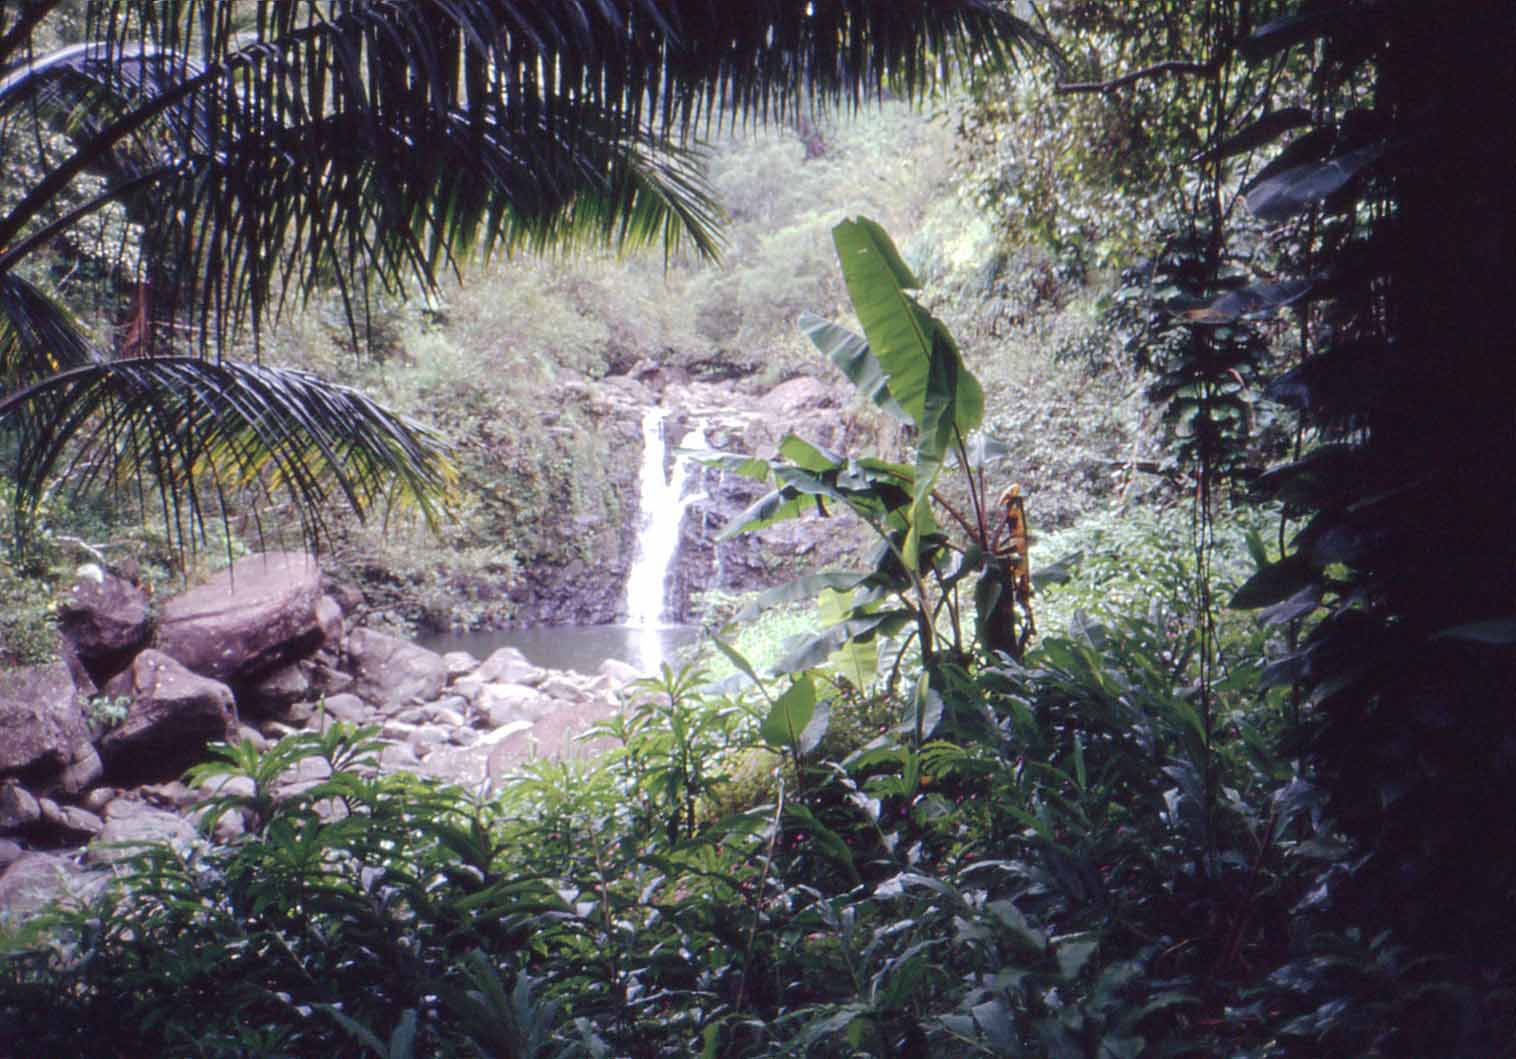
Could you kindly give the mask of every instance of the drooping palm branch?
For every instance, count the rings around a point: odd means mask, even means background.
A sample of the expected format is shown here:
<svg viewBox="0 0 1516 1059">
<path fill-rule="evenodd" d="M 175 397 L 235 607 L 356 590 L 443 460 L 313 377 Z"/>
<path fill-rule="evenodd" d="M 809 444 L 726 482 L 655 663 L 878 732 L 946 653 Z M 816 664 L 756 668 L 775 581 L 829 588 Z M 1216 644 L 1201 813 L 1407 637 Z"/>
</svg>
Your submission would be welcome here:
<svg viewBox="0 0 1516 1059">
<path fill-rule="evenodd" d="M 440 441 L 430 429 L 385 409 L 357 391 L 299 370 L 268 368 L 248 363 L 162 355 L 88 364 L 62 370 L 0 398 L 0 418 L 24 405 L 29 414 L 16 420 L 15 486 L 20 495 L 43 495 L 64 460 L 76 489 L 99 482 L 121 489 L 146 478 L 159 482 L 165 524 L 182 538 L 203 531 L 207 511 L 201 496 L 253 490 L 261 503 L 284 491 L 305 501 L 294 506 L 310 537 L 318 536 L 328 500 L 339 498 L 358 511 L 418 504 L 430 521 L 437 517 L 436 501 L 453 486 L 451 465 L 434 457 Z M 24 519 L 31 511 L 19 507 L 16 517 Z"/>
<path fill-rule="evenodd" d="M 543 249 L 588 242 L 628 247 L 689 242 L 703 255 L 717 252 L 719 214 L 687 145 L 714 122 L 774 118 L 811 101 L 855 103 L 891 90 L 914 96 L 939 81 L 952 63 L 1002 62 L 1033 37 L 1028 28 L 985 0 L 761 0 L 738 4 L 693 0 L 409 0 L 280 0 L 241 5 L 219 0 L 99 0 L 89 6 L 89 43 L 38 57 L 31 38 L 56 4 L 0 2 L 0 123 L 28 122 L 64 136 L 70 147 L 0 219 L 0 427 L 19 434 L 18 512 L 34 511 L 55 469 L 78 465 L 46 449 L 76 442 L 112 443 L 111 476 L 147 471 L 172 503 L 200 512 L 199 482 L 247 483 L 253 469 L 266 469 L 307 514 L 334 492 L 362 511 L 381 493 L 368 474 L 393 473 L 401 490 L 435 490 L 450 474 L 436 438 L 384 414 L 322 421 L 337 408 L 308 376 L 220 362 L 225 342 L 243 324 L 256 329 L 286 302 L 335 284 L 350 303 L 364 298 L 371 276 L 391 290 L 430 285 L 464 253 Z M 153 316 L 190 327 L 207 372 L 191 371 L 172 347 L 133 349 L 172 362 L 127 371 L 82 338 L 61 305 L 15 274 L 21 262 L 92 211 L 119 203 L 139 230 Z M 59 215 L 58 196 L 85 177 L 104 178 L 104 190 Z M 196 437 L 173 443 L 171 410 L 191 408 Z M 264 416 L 256 385 L 274 385 L 288 414 Z M 339 453 L 365 467 L 347 478 Z M 150 457 L 123 457 L 122 438 Z M 213 431 L 204 415 L 231 417 Z"/>
</svg>

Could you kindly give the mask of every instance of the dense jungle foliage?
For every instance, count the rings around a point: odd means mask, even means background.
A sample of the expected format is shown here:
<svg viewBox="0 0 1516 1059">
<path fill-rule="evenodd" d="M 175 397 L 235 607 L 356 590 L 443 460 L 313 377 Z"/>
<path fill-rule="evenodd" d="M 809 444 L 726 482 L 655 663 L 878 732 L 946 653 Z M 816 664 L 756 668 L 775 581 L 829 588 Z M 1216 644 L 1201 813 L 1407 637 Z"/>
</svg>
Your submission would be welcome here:
<svg viewBox="0 0 1516 1059">
<path fill-rule="evenodd" d="M 1503 184 L 1516 14 L 1506 3 L 1468 3 L 1459 18 L 1402 0 L 1331 3 L 1052 3 L 1031 6 L 1053 52 L 1015 72 L 971 68 L 924 122 L 890 111 L 765 134 L 710 161 L 731 213 L 731 268 L 547 261 L 470 277 L 441 303 L 388 307 L 383 384 L 405 411 L 461 409 L 462 424 L 509 412 L 564 372 L 593 379 L 652 345 L 691 370 L 784 377 L 833 365 L 904 442 L 885 451 L 832 452 L 795 433 L 771 456 L 706 452 L 703 460 L 771 487 L 734 533 L 825 510 L 865 526 L 874 549 L 748 600 L 707 602 L 723 622 L 697 660 L 632 685 L 601 760 L 536 762 L 498 790 L 463 791 L 378 772 L 376 732 L 339 725 L 258 751 L 227 745 L 194 776 L 235 779 L 213 805 L 248 820 L 243 839 L 137 849 L 105 892 L 8 930 L 0 963 L 0 1050 L 13 1054 L 497 1056 L 1503 1056 L 1516 1047 L 1516 854 L 1495 819 L 1512 802 L 1516 482 L 1494 470 L 1515 394 L 1508 324 L 1515 240 Z M 489 390 L 470 351 L 503 320 L 525 328 L 520 392 Z M 342 328 L 312 312 L 269 338 L 275 349 L 344 357 Z M 74 560 L 65 542 L 124 534 L 107 507 L 60 514 L 52 561 Z M 312 757 L 331 775 L 294 798 L 272 799 L 275 780 Z M 764 636 L 804 607 L 800 635 L 775 647 Z M 871 180 L 855 200 L 822 195 L 863 169 Z M 48 593 L 6 567 L 30 607 L 44 612 Z M 517 558 L 479 552 L 463 561 L 504 570 Z M 483 550 L 486 524 L 446 531 Z"/>
</svg>

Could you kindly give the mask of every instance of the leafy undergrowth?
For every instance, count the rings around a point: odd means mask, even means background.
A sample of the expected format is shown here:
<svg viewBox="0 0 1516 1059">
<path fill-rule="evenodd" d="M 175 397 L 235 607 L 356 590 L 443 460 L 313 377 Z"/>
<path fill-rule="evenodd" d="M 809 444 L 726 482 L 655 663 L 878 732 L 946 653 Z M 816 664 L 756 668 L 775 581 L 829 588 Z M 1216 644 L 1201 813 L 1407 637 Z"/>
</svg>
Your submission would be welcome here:
<svg viewBox="0 0 1516 1059">
<path fill-rule="evenodd" d="M 833 696 L 830 711 L 893 710 L 900 725 L 853 749 L 814 737 L 817 710 L 796 717 L 793 685 L 772 702 L 717 692 L 692 670 L 639 684 L 624 715 L 604 730 L 619 746 L 598 763 L 539 762 L 490 798 L 376 771 L 374 732 L 342 726 L 286 739 L 265 753 L 229 746 L 195 776 L 246 776 L 217 805 L 248 819 L 248 834 L 232 843 L 142 847 L 91 906 L 55 912 L 12 939 L 0 970 L 0 1046 L 9 1054 L 112 1056 L 464 1056 L 1366 1055 L 1402 1049 L 1395 1026 L 1434 1026 L 1458 1006 L 1435 988 L 1434 968 L 1406 966 L 1391 939 L 1317 928 L 1331 896 L 1319 865 L 1352 865 L 1339 840 L 1320 826 L 1320 795 L 1273 750 L 1281 704 L 1241 678 L 1223 692 L 1225 720 L 1208 747 L 1195 716 L 1185 617 L 1158 606 L 1103 625 L 1082 617 L 1013 664 L 1003 657 L 971 674 L 976 717 L 926 723 L 922 743 L 908 703 Z M 332 776 L 283 801 L 270 795 L 275 779 L 307 757 L 326 760 Z"/>
</svg>

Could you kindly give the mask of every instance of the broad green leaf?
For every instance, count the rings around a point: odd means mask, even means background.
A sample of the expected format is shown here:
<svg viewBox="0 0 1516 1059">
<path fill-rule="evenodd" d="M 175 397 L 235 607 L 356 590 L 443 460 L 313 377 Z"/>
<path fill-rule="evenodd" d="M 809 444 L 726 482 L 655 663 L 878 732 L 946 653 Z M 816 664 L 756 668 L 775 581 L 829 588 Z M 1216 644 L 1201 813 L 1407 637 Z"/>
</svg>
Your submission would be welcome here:
<svg viewBox="0 0 1516 1059">
<path fill-rule="evenodd" d="M 924 536 L 936 529 L 929 512 L 931 494 L 947 454 L 978 427 L 983 418 L 984 398 L 981 386 L 965 366 L 948 329 L 905 292 L 919 286 L 883 229 L 873 221 L 862 218 L 841 222 L 832 232 L 853 307 L 863 325 L 867 344 L 877 359 L 891 396 L 918 427 L 917 448 L 911 492 L 913 497 L 900 556 L 908 570 L 919 569 Z"/>
<path fill-rule="evenodd" d="M 912 620 L 912 611 L 896 608 L 875 613 L 858 613 L 844 622 L 831 626 L 812 636 L 800 638 L 798 645 L 789 649 L 784 657 L 774 665 L 773 672 L 780 674 L 801 672 L 824 665 L 831 656 L 850 642 L 861 640 L 873 640 L 879 636 L 892 636 Z"/>
<path fill-rule="evenodd" d="M 1312 573 L 1304 555 L 1297 553 L 1260 569 L 1241 586 L 1231 599 L 1230 606 L 1235 609 L 1253 609 L 1280 603 L 1293 597 L 1312 582 Z"/>
<path fill-rule="evenodd" d="M 1058 943 L 1056 956 L 1060 973 L 1066 979 L 1075 978 L 1098 948 L 1098 941 L 1081 936 Z"/>
<path fill-rule="evenodd" d="M 941 722 L 945 709 L 945 703 L 940 693 L 929 685 L 924 674 L 917 683 L 915 692 L 907 705 L 899 728 L 902 732 L 923 740 L 931 736 Z"/>
<path fill-rule="evenodd" d="M 807 601 L 817 597 L 818 593 L 847 593 L 869 577 L 868 573 L 839 571 L 804 576 L 763 592 L 737 616 L 737 621 L 749 621 L 757 617 L 762 611 L 777 605 Z"/>
<path fill-rule="evenodd" d="M 816 597 L 817 614 L 821 622 L 828 626 L 840 623 L 848 619 L 853 614 L 852 594 L 851 590 L 838 590 L 829 586 L 822 589 Z"/>
<path fill-rule="evenodd" d="M 816 702 L 811 718 L 800 735 L 798 749 L 800 754 L 809 754 L 817 748 L 829 729 L 830 719 L 830 700 L 822 699 Z"/>
<path fill-rule="evenodd" d="M 826 666 L 859 688 L 865 688 L 873 681 L 878 672 L 879 658 L 879 646 L 877 638 L 866 641 L 850 640 L 827 659 Z"/>
<path fill-rule="evenodd" d="M 1268 223 L 1278 223 L 1321 201 L 1347 185 L 1362 169 L 1378 161 L 1387 148 L 1384 144 L 1375 143 L 1324 161 L 1290 168 L 1260 183 L 1246 194 L 1245 201 L 1250 211 L 1259 219 Z"/>
<path fill-rule="evenodd" d="M 944 399 L 941 387 L 950 383 L 947 396 L 952 408 L 949 418 L 965 436 L 978 426 L 983 410 L 983 396 L 976 379 L 963 368 L 955 345 L 946 328 L 905 292 L 920 287 L 886 233 L 875 221 L 862 218 L 841 222 L 832 232 L 852 304 L 863 326 L 866 340 L 885 376 L 890 395 L 925 434 L 928 425 L 923 421 L 929 390 L 936 386 L 938 402 Z M 934 374 L 934 358 L 951 359 L 952 366 L 938 365 Z M 935 420 L 943 417 L 940 407 L 934 414 Z"/>
<path fill-rule="evenodd" d="M 974 1023 L 998 1054 L 1015 1054 L 1012 1050 L 1018 1044 L 1009 1011 L 1003 999 L 997 997 L 974 1006 L 971 1010 Z"/>
<path fill-rule="evenodd" d="M 838 469 L 843 465 L 843 458 L 799 437 L 794 434 L 788 434 L 780 441 L 778 452 L 781 457 L 803 470 L 817 474 Z"/>
<path fill-rule="evenodd" d="M 685 457 L 705 466 L 750 479 L 764 481 L 769 479 L 772 469 L 770 461 L 760 458 L 738 453 L 731 453 L 710 449 L 682 448 L 675 449 L 677 455 Z"/>
<path fill-rule="evenodd" d="M 858 875 L 851 851 L 844 840 L 834 831 L 821 822 L 808 807 L 798 804 L 791 804 L 785 808 L 785 816 L 790 825 L 807 831 L 820 849 L 835 861 L 845 867 L 854 881 L 858 881 Z"/>
<path fill-rule="evenodd" d="M 862 336 L 811 313 L 802 313 L 798 322 L 799 328 L 823 354 L 827 356 L 861 392 L 886 413 L 901 423 L 911 424 L 912 420 L 890 393 L 887 378 L 882 366 Z"/>
<path fill-rule="evenodd" d="M 811 721 L 816 705 L 816 693 L 814 681 L 808 674 L 795 681 L 775 702 L 760 728 L 760 736 L 771 745 L 799 749 L 802 742 L 802 735 Z"/>
<path fill-rule="evenodd" d="M 816 510 L 818 502 L 813 495 L 809 495 L 789 486 L 767 493 L 744 511 L 727 526 L 718 537 L 718 541 L 728 540 L 742 533 L 758 530 Z"/>
<path fill-rule="evenodd" d="M 734 666 L 737 670 L 748 678 L 759 690 L 764 697 L 772 701 L 767 690 L 747 658 L 720 635 L 712 633 L 710 637 L 711 642 Z"/>
<path fill-rule="evenodd" d="M 1222 159 L 1260 147 L 1276 139 L 1285 132 L 1311 123 L 1311 116 L 1308 110 L 1297 106 L 1269 111 L 1226 139 L 1215 148 L 1198 153 L 1190 161 L 1197 161 Z"/>
</svg>

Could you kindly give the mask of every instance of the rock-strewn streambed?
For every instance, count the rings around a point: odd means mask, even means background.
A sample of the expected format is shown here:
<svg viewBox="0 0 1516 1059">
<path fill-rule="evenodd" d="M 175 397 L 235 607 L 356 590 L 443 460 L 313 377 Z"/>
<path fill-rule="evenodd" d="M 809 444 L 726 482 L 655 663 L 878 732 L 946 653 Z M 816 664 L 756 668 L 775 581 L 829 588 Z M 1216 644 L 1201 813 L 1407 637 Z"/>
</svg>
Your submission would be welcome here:
<svg viewBox="0 0 1516 1059">
<path fill-rule="evenodd" d="M 22 918 L 56 896 L 85 893 L 105 880 L 124 842 L 192 839 L 197 809 L 224 779 L 191 789 L 179 779 L 214 740 L 249 741 L 258 746 L 338 721 L 378 726 L 384 740 L 379 765 L 483 791 L 533 756 L 587 753 L 594 749 L 575 738 L 619 708 L 618 691 L 637 671 L 610 660 L 594 675 L 540 669 L 509 647 L 481 661 L 463 653 L 442 655 L 367 628 L 345 629 L 342 592 L 325 583 L 315 559 L 302 554 L 276 553 L 245 558 L 210 582 L 155 607 L 140 587 L 98 568 L 85 568 L 60 610 L 63 662 L 0 673 L 0 920 Z M 283 780 L 290 787 L 321 778 L 308 772 L 322 763 L 308 760 Z M 217 824 L 219 838 L 235 838 L 244 822 L 232 813 Z"/>
</svg>

